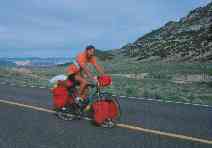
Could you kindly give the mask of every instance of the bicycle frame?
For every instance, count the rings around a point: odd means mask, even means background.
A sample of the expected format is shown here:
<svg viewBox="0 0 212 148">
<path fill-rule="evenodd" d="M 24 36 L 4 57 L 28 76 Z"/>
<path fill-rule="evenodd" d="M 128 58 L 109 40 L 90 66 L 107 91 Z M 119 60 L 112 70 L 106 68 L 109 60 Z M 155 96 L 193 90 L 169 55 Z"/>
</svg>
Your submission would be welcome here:
<svg viewBox="0 0 212 148">
<path fill-rule="evenodd" d="M 95 103 L 99 103 L 99 100 L 101 105 L 101 100 L 106 100 L 107 102 L 109 98 L 109 100 L 113 100 L 116 102 L 114 102 L 118 108 L 118 113 L 117 117 L 120 117 L 120 107 L 119 103 L 116 99 L 112 97 L 108 97 L 107 94 L 103 93 L 101 93 L 101 87 L 100 87 L 96 84 L 89 84 L 88 87 L 92 89 L 89 89 L 89 93 L 87 99 L 80 103 L 76 103 L 74 100 L 74 103 L 67 105 L 65 110 L 62 109 L 58 110 L 56 114 L 60 119 L 67 120 L 79 119 L 84 116 L 91 116 L 92 119 L 93 115 L 92 114 L 94 113 L 92 109 L 90 110 L 84 111 L 84 107 L 85 107 L 90 104 L 90 105 L 94 105 Z M 75 86 L 69 89 L 69 95 L 70 95 L 75 99 L 78 95 L 77 87 Z M 105 95 L 107 96 L 102 96 Z M 109 117 L 108 119 L 110 119 Z M 110 121 L 112 121 L 111 119 Z"/>
<path fill-rule="evenodd" d="M 92 89 L 87 98 L 89 101 L 90 103 L 90 101 L 93 102 L 96 100 L 99 100 L 103 98 L 102 96 L 101 89 L 97 84 L 89 84 L 88 87 L 90 87 Z M 94 99 L 95 95 L 97 97 L 98 98 Z"/>
<path fill-rule="evenodd" d="M 95 100 L 94 97 L 97 96 L 98 98 L 98 100 L 101 96 L 101 92 L 99 87 L 95 84 L 90 84 L 87 86 L 91 88 L 91 94 L 90 92 L 87 98 L 90 103 L 94 101 Z"/>
</svg>

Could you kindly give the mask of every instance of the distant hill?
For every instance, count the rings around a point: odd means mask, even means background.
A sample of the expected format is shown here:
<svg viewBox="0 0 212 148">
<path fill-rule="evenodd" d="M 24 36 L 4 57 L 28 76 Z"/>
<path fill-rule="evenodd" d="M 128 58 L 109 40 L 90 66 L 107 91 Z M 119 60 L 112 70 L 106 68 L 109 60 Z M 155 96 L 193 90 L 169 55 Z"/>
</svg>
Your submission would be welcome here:
<svg viewBox="0 0 212 148">
<path fill-rule="evenodd" d="M 98 60 L 104 61 L 113 59 L 114 55 L 108 51 L 104 51 L 97 49 L 96 48 L 96 53 L 95 53 L 97 57 L 98 58 L 100 59 Z"/>
<path fill-rule="evenodd" d="M 0 59 L 0 67 L 13 67 L 17 65 L 15 63 L 4 59 Z"/>
<path fill-rule="evenodd" d="M 71 62 L 67 62 L 63 64 L 58 64 L 55 66 L 60 67 L 66 67 L 71 64 Z"/>
<path fill-rule="evenodd" d="M 0 65 L 4 66 L 8 65 L 6 66 L 10 66 L 27 67 L 45 67 L 54 66 L 54 65 L 66 63 L 68 60 L 69 62 L 69 58 L 56 58 L 58 57 L 54 58 L 55 57 L 50 58 L 46 58 L 32 57 L 28 57 L 23 58 L 0 58 Z"/>
<path fill-rule="evenodd" d="M 117 50 L 125 56 L 137 58 L 137 60 L 147 59 L 154 56 L 160 57 L 162 59 L 166 59 L 184 61 L 205 61 L 212 60 L 212 2 L 206 6 L 197 8 L 189 13 L 186 17 L 181 18 L 178 22 L 171 21 L 166 24 L 162 27 L 147 34 L 142 37 L 138 38 L 134 43 L 130 43 L 124 46 L 120 49 Z M 118 51 L 113 51 L 116 52 Z"/>
</svg>

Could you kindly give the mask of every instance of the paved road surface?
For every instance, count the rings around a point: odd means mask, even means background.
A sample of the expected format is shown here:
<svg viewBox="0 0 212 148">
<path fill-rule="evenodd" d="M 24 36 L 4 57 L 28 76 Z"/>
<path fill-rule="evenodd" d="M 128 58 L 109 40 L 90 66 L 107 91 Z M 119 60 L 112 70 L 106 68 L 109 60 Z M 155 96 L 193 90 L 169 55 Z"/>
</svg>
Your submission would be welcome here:
<svg viewBox="0 0 212 148">
<path fill-rule="evenodd" d="M 2 103 L 0 103 L 0 148 L 32 148 L 52 148 L 56 147 L 65 148 L 83 148 L 92 147 L 97 148 L 102 147 L 127 148 L 131 147 L 136 148 L 171 148 L 173 147 L 186 148 L 211 147 L 211 145 L 207 144 L 174 138 L 132 130 L 121 128 L 106 129 L 93 126 L 90 121 L 82 120 L 71 122 L 59 120 L 51 114 L 34 110 Z M 120 99 L 120 103 L 122 108 L 122 116 L 119 122 L 122 123 L 165 132 L 179 134 L 208 140 L 212 140 L 212 109 L 210 108 L 179 104 L 167 104 L 151 101 L 139 100 Z M 4 85 L 0 85 L 0 99 L 8 100 L 21 103 L 47 108 L 51 109 L 51 95 L 48 89 L 44 89 L 12 86 Z"/>
</svg>

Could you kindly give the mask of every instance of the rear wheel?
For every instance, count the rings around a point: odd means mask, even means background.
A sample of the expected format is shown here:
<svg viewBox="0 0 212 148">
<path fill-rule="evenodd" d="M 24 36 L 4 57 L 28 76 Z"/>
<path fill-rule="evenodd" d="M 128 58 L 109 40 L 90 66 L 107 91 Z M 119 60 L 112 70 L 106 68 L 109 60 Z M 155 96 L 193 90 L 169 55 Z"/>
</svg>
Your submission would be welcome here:
<svg viewBox="0 0 212 148">
<path fill-rule="evenodd" d="M 59 110 L 56 114 L 56 116 L 60 119 L 67 121 L 70 121 L 75 119 L 76 118 L 75 115 L 67 114 L 69 113 L 64 113 L 60 111 Z"/>
<path fill-rule="evenodd" d="M 55 115 L 60 119 L 67 121 L 76 120 L 74 119 L 79 119 L 81 115 L 81 112 L 79 108 L 76 104 L 72 104 L 71 106 L 60 108 L 62 109 L 58 109 L 57 108 L 56 113 Z"/>
</svg>

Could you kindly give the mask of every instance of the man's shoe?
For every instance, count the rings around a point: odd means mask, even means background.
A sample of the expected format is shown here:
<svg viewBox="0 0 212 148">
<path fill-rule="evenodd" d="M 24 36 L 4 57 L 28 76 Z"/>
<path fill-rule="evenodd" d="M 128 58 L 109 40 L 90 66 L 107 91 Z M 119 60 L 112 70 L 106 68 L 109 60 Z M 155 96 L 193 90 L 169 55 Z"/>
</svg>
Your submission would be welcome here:
<svg viewBox="0 0 212 148">
<path fill-rule="evenodd" d="M 87 112 L 88 111 L 91 109 L 91 105 L 89 103 L 84 109 L 83 111 Z"/>
</svg>

